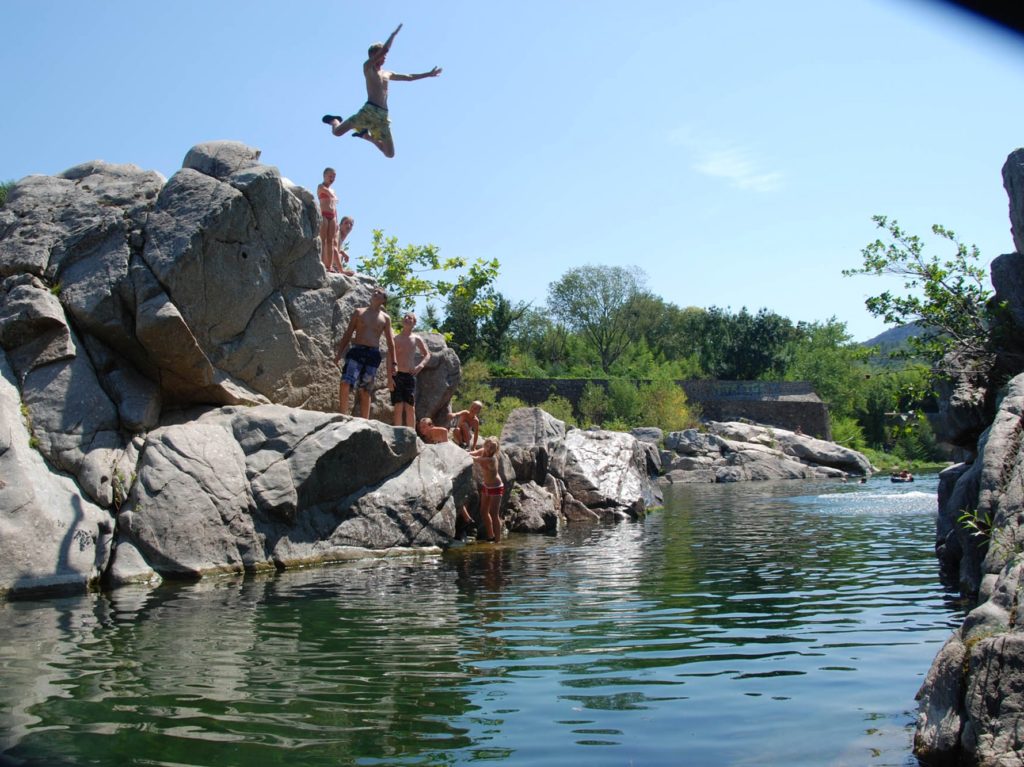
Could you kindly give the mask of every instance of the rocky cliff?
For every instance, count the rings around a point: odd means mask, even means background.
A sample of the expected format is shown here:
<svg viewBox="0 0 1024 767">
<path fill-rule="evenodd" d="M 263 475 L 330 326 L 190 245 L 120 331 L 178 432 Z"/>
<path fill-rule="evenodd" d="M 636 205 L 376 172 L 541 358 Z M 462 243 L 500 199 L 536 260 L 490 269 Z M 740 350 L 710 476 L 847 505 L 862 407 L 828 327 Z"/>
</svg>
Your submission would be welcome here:
<svg viewBox="0 0 1024 767">
<path fill-rule="evenodd" d="M 996 299 L 1003 307 L 994 331 L 995 357 L 981 364 L 953 355 L 948 361 L 954 370 L 944 398 L 947 437 L 970 450 L 972 460 L 947 469 L 941 477 L 936 549 L 944 568 L 976 605 L 938 654 L 919 693 L 920 705 L 914 751 L 930 764 L 1017 765 L 1024 763 L 1024 621 L 1021 616 L 1021 598 L 1024 594 L 1024 397 L 1024 289 L 1024 148 L 1011 153 L 1002 171 L 1009 198 L 1011 228 L 1017 252 L 997 257 L 990 268 Z"/>
<path fill-rule="evenodd" d="M 478 501 L 472 460 L 454 445 L 424 445 L 410 429 L 386 425 L 392 418 L 382 366 L 369 422 L 336 412 L 339 376 L 332 352 L 354 309 L 367 304 L 374 285 L 368 277 L 326 274 L 319 257 L 318 210 L 311 194 L 259 161 L 259 151 L 231 141 L 194 146 L 170 180 L 133 166 L 89 162 L 53 177 L 33 176 L 17 182 L 0 212 L 0 597 L 20 593 L 274 568 L 432 548 L 452 542 L 458 508 Z M 459 360 L 438 335 L 425 335 L 432 359 L 418 377 L 417 415 L 443 421 L 460 374 Z M 502 473 L 513 483 L 513 468 L 506 458 Z M 605 461 L 599 449 L 586 460 Z"/>
<path fill-rule="evenodd" d="M 471 462 L 460 451 L 424 447 L 410 431 L 339 416 L 333 346 L 355 308 L 366 304 L 373 285 L 368 278 L 326 274 L 318 257 L 318 211 L 311 195 L 259 161 L 259 151 L 234 142 L 217 142 L 194 147 L 171 179 L 131 166 L 89 162 L 53 177 L 31 176 L 16 183 L 0 213 L 0 593 L 53 588 L 82 588 L 108 575 L 113 582 L 276 566 L 343 556 L 352 548 L 379 550 L 436 544 L 452 534 L 456 507 L 471 490 Z M 427 336 L 433 357 L 421 376 L 420 415 L 444 414 L 459 376 L 458 360 L 440 338 Z M 388 420 L 384 386 L 373 413 Z"/>
</svg>

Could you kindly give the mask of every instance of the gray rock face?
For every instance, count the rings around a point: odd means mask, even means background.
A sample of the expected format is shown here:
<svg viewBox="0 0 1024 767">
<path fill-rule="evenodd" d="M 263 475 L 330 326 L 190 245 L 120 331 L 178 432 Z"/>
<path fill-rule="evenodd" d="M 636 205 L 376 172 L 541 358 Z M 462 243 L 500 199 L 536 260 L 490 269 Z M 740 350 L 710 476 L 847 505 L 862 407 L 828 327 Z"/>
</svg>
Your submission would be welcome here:
<svg viewBox="0 0 1024 767">
<path fill-rule="evenodd" d="M 995 331 L 998 341 L 997 363 L 1000 368 L 1013 374 L 1024 372 L 1024 254 L 1018 252 L 999 256 L 993 260 L 990 267 L 992 284 L 995 292 L 992 300 L 996 306 L 1004 307 L 999 313 Z"/>
<path fill-rule="evenodd" d="M 1009 215 L 1014 245 L 1017 253 L 1024 253 L 1024 149 L 1017 149 L 1009 155 L 1002 169 L 1003 184 L 1009 199 Z"/>
<path fill-rule="evenodd" d="M 840 477 L 850 474 L 871 474 L 871 463 L 862 454 L 835 444 L 782 429 L 737 422 L 708 422 L 706 433 L 695 429 L 671 433 L 665 437 L 665 446 L 670 452 L 669 461 L 662 461 L 667 470 L 663 478 L 665 483 L 725 482 Z"/>
<path fill-rule="evenodd" d="M 501 434 L 502 450 L 511 460 L 515 474 L 524 485 L 549 485 L 554 480 L 559 490 L 549 493 L 558 512 L 568 521 L 595 520 L 601 518 L 617 519 L 640 516 L 648 507 L 660 504 L 661 498 L 648 473 L 648 446 L 629 434 L 592 429 L 584 430 L 567 428 L 565 424 L 539 408 L 519 408 L 509 415 Z"/>
<path fill-rule="evenodd" d="M 992 418 L 991 398 L 989 388 L 990 362 L 973 359 L 959 352 L 950 352 L 939 366 L 949 374 L 936 381 L 940 417 L 938 421 L 940 428 L 936 429 L 936 435 L 939 439 L 964 448 L 972 449 Z"/>
<path fill-rule="evenodd" d="M 113 520 L 109 513 L 84 497 L 70 476 L 50 471 L 39 452 L 30 446 L 30 437 L 20 410 L 19 395 L 14 373 L 4 353 L 0 350 L 0 596 L 13 592 L 50 589 L 83 590 L 97 584 L 109 560 L 113 533 Z"/>
<path fill-rule="evenodd" d="M 475 493 L 468 457 L 453 448 L 420 450 L 412 431 L 336 418 L 339 375 L 332 350 L 355 308 L 366 305 L 374 285 L 367 276 L 326 275 L 319 259 L 318 212 L 314 196 L 259 162 L 260 151 L 232 141 L 194 146 L 172 179 L 128 165 L 88 162 L 54 177 L 32 176 L 15 183 L 0 214 L 0 341 L 6 414 L 0 425 L 0 520 L 5 561 L 0 567 L 0 591 L 92 586 L 104 576 L 111 585 L 328 559 L 362 550 L 434 545 L 451 536 L 454 508 Z M 422 415 L 444 414 L 460 375 L 458 359 L 439 335 L 427 338 L 433 356 L 421 375 L 417 411 Z M 372 414 L 392 420 L 382 368 Z"/>
<path fill-rule="evenodd" d="M 978 539 L 961 530 L 956 547 L 961 549 L 960 576 L 962 588 L 979 592 L 984 575 L 995 580 L 991 592 L 969 615 L 935 660 L 921 690 L 915 751 L 924 758 L 948 759 L 957 754 L 974 764 L 1018 764 L 1024 756 L 1024 738 L 1020 733 L 1020 711 L 1024 709 L 1024 631 L 1018 615 L 1024 567 L 1018 555 L 1024 546 L 1024 449 L 1024 374 L 1010 380 L 991 426 L 979 442 L 978 456 L 972 466 L 955 468 L 948 477 L 956 485 L 942 492 L 937 535 L 951 526 L 964 510 L 975 513 L 979 520 L 991 520 L 991 532 L 983 560 Z M 943 541 L 949 541 L 958 525 L 944 535 Z"/>
<path fill-rule="evenodd" d="M 567 492 L 586 506 L 600 514 L 619 511 L 637 518 L 647 507 L 659 504 L 660 498 L 648 478 L 646 452 L 636 438 L 629 434 L 611 431 L 572 429 L 552 451 L 549 472 L 564 482 Z"/>
<path fill-rule="evenodd" d="M 542 533 L 556 533 L 561 528 L 564 517 L 560 512 L 561 504 L 555 494 L 532 481 L 528 481 L 517 486 L 511 494 L 509 505 L 508 524 L 509 530 L 513 532 Z"/>
<path fill-rule="evenodd" d="M 1023 574 L 1020 554 L 1024 549 L 1024 376 L 1019 374 L 1024 370 L 1024 255 L 1024 148 L 1010 154 L 1003 168 L 1004 185 L 1009 198 L 1009 218 L 1016 252 L 998 257 L 991 266 L 996 305 L 1005 305 L 1006 311 L 996 316 L 992 337 L 996 360 L 977 360 L 955 351 L 942 364 L 955 375 L 940 394 L 940 414 L 945 422 L 936 435 L 967 450 L 974 460 L 951 468 L 941 474 L 935 548 L 946 575 L 958 580 L 963 594 L 978 597 L 978 603 L 936 658 L 918 696 L 921 702 L 914 744 L 915 752 L 930 763 L 957 763 L 987 765 L 1016 765 L 1024 763 L 1024 737 L 1021 725 L 1024 696 L 1024 640 L 1019 617 Z M 1006 375 L 1014 376 L 1002 390 L 997 390 Z M 963 514 L 969 525 L 958 522 Z"/>
<path fill-rule="evenodd" d="M 346 558 L 354 547 L 373 549 L 441 545 L 453 537 L 456 508 L 468 498 L 472 482 L 472 461 L 465 452 L 452 445 L 423 446 L 411 430 L 353 418 L 301 411 L 279 405 L 250 408 L 223 408 L 150 432 L 142 453 L 137 483 L 117 519 L 122 541 L 132 544 L 161 576 L 196 576 L 214 572 L 253 570 Z"/>
</svg>

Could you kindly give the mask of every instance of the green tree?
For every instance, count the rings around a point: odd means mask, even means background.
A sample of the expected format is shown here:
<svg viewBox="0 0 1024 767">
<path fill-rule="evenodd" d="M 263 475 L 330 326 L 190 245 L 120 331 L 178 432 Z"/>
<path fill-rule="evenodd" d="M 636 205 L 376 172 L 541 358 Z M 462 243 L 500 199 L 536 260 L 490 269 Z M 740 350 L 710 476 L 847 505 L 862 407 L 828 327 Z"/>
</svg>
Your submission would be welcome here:
<svg viewBox="0 0 1024 767">
<path fill-rule="evenodd" d="M 698 419 L 691 407 L 682 388 L 673 381 L 665 379 L 661 379 L 642 384 L 639 390 L 640 400 L 640 411 L 637 426 L 656 426 L 667 432 L 679 431 L 696 426 Z"/>
<path fill-rule="evenodd" d="M 525 314 L 529 307 L 528 304 L 522 302 L 514 304 L 498 292 L 494 297 L 493 310 L 481 321 L 478 332 L 481 353 L 485 359 L 492 361 L 502 361 L 507 358 L 511 350 L 512 339 L 511 334 L 513 327 Z"/>
<path fill-rule="evenodd" d="M 872 315 L 883 318 L 888 324 L 901 325 L 916 321 L 925 331 L 910 343 L 931 361 L 937 361 L 954 346 L 975 358 L 987 356 L 990 336 L 989 329 L 994 314 L 988 303 L 992 292 L 984 286 L 988 273 L 979 265 L 980 255 L 977 247 L 964 245 L 953 232 L 939 225 L 932 226 L 932 232 L 954 246 L 953 255 L 945 259 L 926 254 L 921 239 L 901 229 L 896 221 L 877 214 L 872 218 L 878 228 L 885 230 L 889 241 L 878 239 L 862 250 L 863 263 L 861 267 L 842 271 L 844 275 L 893 275 L 902 279 L 906 295 L 887 291 L 866 300 L 866 306 Z"/>
<path fill-rule="evenodd" d="M 698 350 L 705 310 L 694 307 L 680 308 L 649 292 L 641 292 L 631 300 L 634 333 L 644 340 L 657 361 L 675 363 L 686 371 L 681 377 L 699 377 Z"/>
<path fill-rule="evenodd" d="M 644 275 L 639 269 L 587 265 L 571 269 L 549 286 L 548 305 L 551 314 L 571 330 L 579 334 L 594 351 L 601 368 L 606 374 L 636 336 L 634 331 L 635 311 L 631 303 L 643 289 Z"/>
<path fill-rule="evenodd" d="M 889 366 L 872 368 L 865 378 L 862 401 L 856 413 L 857 420 L 861 424 L 866 441 L 872 448 L 883 449 L 891 448 L 895 440 L 894 419 L 897 415 L 923 407 L 931 397 L 931 370 L 918 362 L 898 367 Z"/>
<path fill-rule="evenodd" d="M 700 366 L 710 377 L 727 380 L 755 380 L 765 378 L 781 378 L 788 365 L 787 355 L 791 341 L 796 337 L 797 331 L 790 320 L 764 308 L 752 315 L 745 307 L 735 314 L 726 309 L 711 307 L 703 315 L 698 346 Z"/>
<path fill-rule="evenodd" d="M 522 352 L 532 357 L 548 376 L 557 376 L 569 367 L 571 359 L 576 356 L 577 346 L 570 338 L 570 334 L 566 328 L 553 322 L 547 313 L 533 309 L 527 309 L 510 331 L 513 344 Z"/>
<path fill-rule="evenodd" d="M 577 424 L 572 404 L 567 398 L 552 393 L 547 399 L 538 406 L 551 415 L 569 425 L 576 426 Z"/>
<path fill-rule="evenodd" d="M 783 379 L 794 381 L 808 381 L 817 393 L 828 405 L 833 417 L 852 417 L 864 402 L 865 383 L 869 374 L 869 368 L 866 362 L 872 350 L 853 342 L 846 329 L 846 325 L 833 318 L 823 323 L 801 323 L 797 326 L 798 336 L 790 345 L 789 362 Z"/>
<path fill-rule="evenodd" d="M 493 309 L 492 287 L 501 266 L 497 260 L 478 259 L 470 265 L 464 258 L 440 258 L 438 247 L 433 245 L 410 245 L 400 248 L 396 237 L 385 237 L 380 229 L 373 231 L 372 255 L 359 258 L 358 271 L 371 277 L 389 293 L 389 312 L 396 317 L 413 308 L 418 300 L 430 301 L 439 298 L 464 297 L 470 300 L 470 311 L 479 319 Z M 466 270 L 459 274 L 454 274 L 460 270 Z"/>
<path fill-rule="evenodd" d="M 0 207 L 4 207 L 6 204 L 8 196 L 15 183 L 12 179 L 4 182 L 0 182 Z"/>
<path fill-rule="evenodd" d="M 628 428 L 639 425 L 642 403 L 639 390 L 633 382 L 622 378 L 614 378 L 609 381 L 608 392 L 608 398 L 610 406 L 609 418 L 624 424 Z"/>
<path fill-rule="evenodd" d="M 462 361 L 466 361 L 472 357 L 479 344 L 478 331 L 479 314 L 476 305 L 476 297 L 466 294 L 460 294 L 452 293 L 448 298 L 445 307 L 445 317 L 439 326 L 442 332 L 446 334 L 448 344 L 456 351 Z"/>
<path fill-rule="evenodd" d="M 830 417 L 832 436 L 833 441 L 842 446 L 858 451 L 862 451 L 868 446 L 861 426 L 855 418 L 848 416 Z"/>
<path fill-rule="evenodd" d="M 607 393 L 602 385 L 591 381 L 586 383 L 580 396 L 579 407 L 582 425 L 602 425 L 611 410 L 611 404 Z"/>
</svg>

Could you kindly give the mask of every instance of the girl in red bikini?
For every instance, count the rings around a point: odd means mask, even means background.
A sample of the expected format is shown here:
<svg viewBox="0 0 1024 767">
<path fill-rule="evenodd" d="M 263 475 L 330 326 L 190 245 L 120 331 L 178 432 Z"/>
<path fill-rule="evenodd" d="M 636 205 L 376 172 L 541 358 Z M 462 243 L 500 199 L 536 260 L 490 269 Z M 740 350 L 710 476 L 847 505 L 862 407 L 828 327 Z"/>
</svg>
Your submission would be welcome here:
<svg viewBox="0 0 1024 767">
<path fill-rule="evenodd" d="M 482 447 L 469 453 L 480 467 L 483 478 L 481 489 L 481 517 L 484 527 L 486 539 L 497 542 L 501 540 L 502 530 L 502 522 L 500 516 L 500 508 L 505 489 L 499 473 L 498 450 L 499 445 L 496 437 L 487 437 L 484 442 Z"/>
<path fill-rule="evenodd" d="M 337 177 L 334 168 L 326 167 L 323 172 L 323 182 L 317 187 L 317 194 L 322 218 L 320 224 L 319 235 L 321 243 L 321 259 L 326 270 L 332 272 L 341 272 L 341 266 L 340 255 L 338 250 L 337 205 L 337 197 L 331 186 Z"/>
</svg>

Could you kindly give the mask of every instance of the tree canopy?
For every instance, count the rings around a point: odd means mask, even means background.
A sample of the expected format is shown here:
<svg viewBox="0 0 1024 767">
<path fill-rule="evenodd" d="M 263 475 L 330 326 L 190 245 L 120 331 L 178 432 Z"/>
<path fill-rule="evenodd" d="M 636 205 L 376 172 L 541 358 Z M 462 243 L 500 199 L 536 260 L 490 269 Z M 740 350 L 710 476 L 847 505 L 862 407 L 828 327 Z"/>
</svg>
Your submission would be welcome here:
<svg viewBox="0 0 1024 767">
<path fill-rule="evenodd" d="M 632 340 L 631 325 L 637 314 L 633 301 L 642 292 L 645 276 L 641 270 L 614 266 L 598 266 L 588 265 L 571 269 L 549 287 L 548 306 L 553 316 L 571 330 L 580 334 L 597 355 L 601 369 L 607 373 Z"/>
<path fill-rule="evenodd" d="M 468 311 L 476 318 L 482 317 L 493 309 L 493 284 L 498 275 L 500 264 L 496 259 L 488 260 L 480 258 L 467 266 L 467 260 L 459 257 L 441 259 L 437 246 L 431 244 L 400 247 L 396 237 L 385 237 L 382 230 L 373 230 L 372 255 L 359 258 L 358 271 L 375 279 L 389 293 L 389 306 L 396 317 L 413 308 L 417 300 L 428 301 L 444 297 L 464 298 L 468 303 Z M 464 268 L 464 273 L 455 275 L 454 279 L 448 276 Z"/>
<path fill-rule="evenodd" d="M 863 262 L 861 267 L 842 271 L 844 275 L 894 275 L 902 278 L 907 294 L 899 295 L 887 290 L 866 300 L 868 311 L 892 325 L 903 325 L 914 322 L 924 329 L 923 335 L 911 341 L 917 350 L 935 362 L 953 346 L 975 357 L 988 353 L 993 308 L 989 304 L 992 293 L 986 286 L 987 271 L 979 265 L 980 253 L 976 246 L 963 244 L 952 231 L 940 225 L 933 225 L 932 232 L 954 246 L 953 254 L 945 260 L 935 255 L 926 255 L 921 238 L 903 231 L 898 222 L 878 214 L 873 218 L 878 228 L 885 230 L 889 241 L 878 238 L 862 250 Z"/>
</svg>

